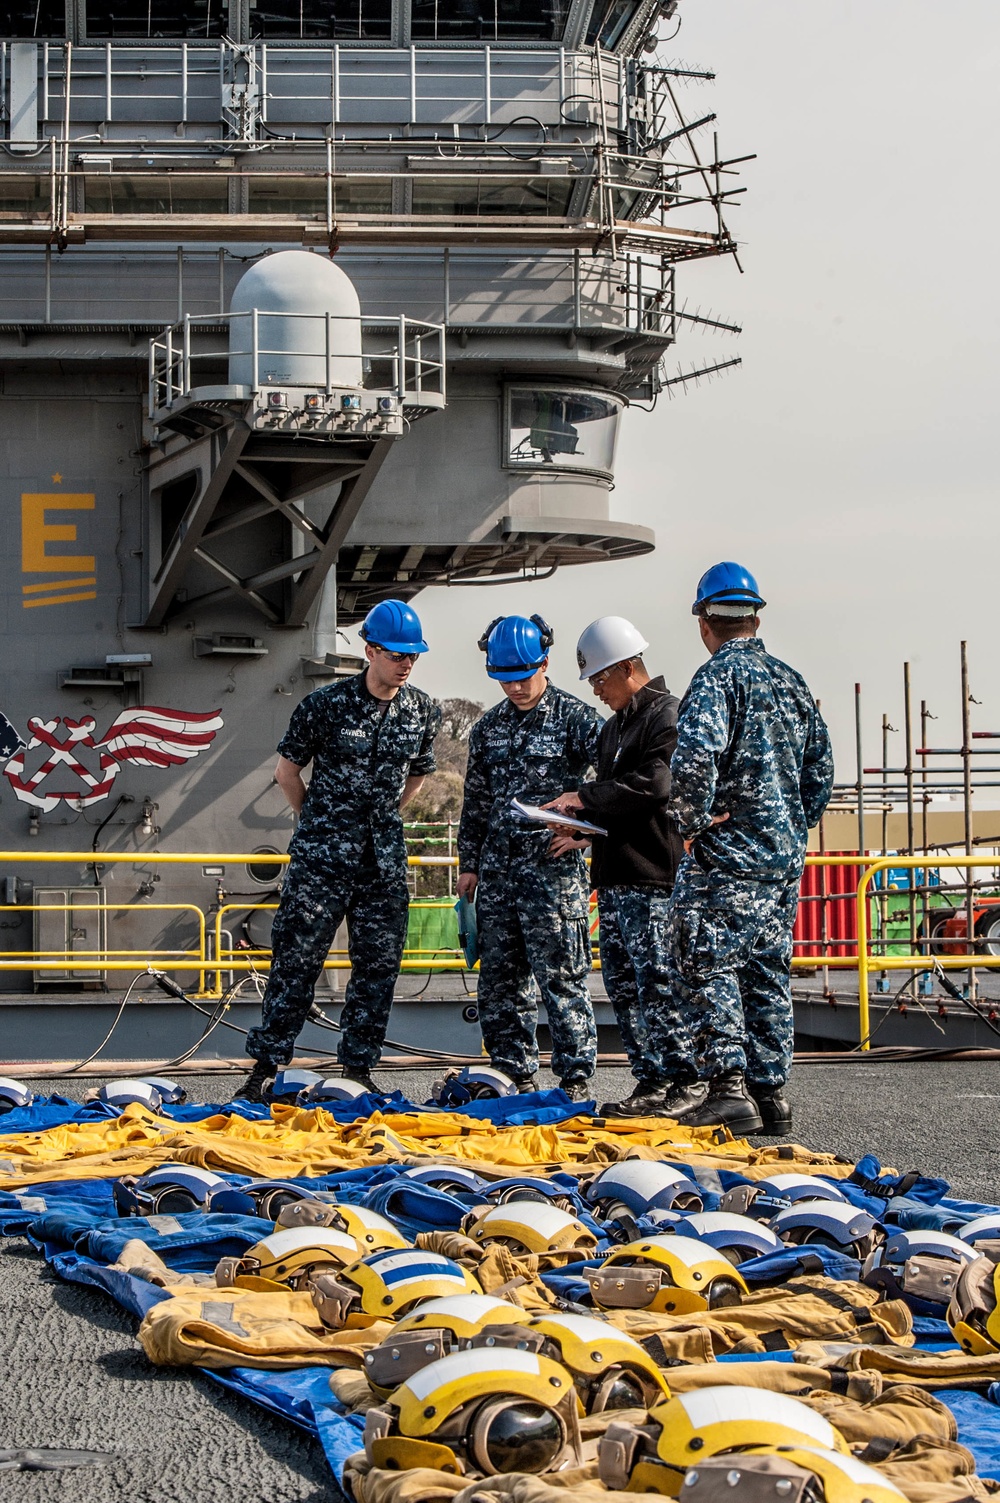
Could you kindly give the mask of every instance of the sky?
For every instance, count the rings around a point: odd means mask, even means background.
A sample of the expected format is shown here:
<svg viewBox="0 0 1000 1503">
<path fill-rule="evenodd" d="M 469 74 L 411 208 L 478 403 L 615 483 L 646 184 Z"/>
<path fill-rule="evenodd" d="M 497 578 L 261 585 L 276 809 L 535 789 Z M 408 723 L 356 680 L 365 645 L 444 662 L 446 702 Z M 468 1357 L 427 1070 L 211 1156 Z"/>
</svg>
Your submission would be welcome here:
<svg viewBox="0 0 1000 1503">
<path fill-rule="evenodd" d="M 648 665 L 680 693 L 704 656 L 690 608 L 699 574 L 719 559 L 737 559 L 752 569 L 768 602 L 760 631 L 768 648 L 804 673 L 830 722 L 841 781 L 854 778 L 854 683 L 863 684 L 865 764 L 879 762 L 882 712 L 902 727 L 902 664 L 911 662 L 915 711 L 923 697 L 937 716 L 935 745 L 957 745 L 960 722 L 959 642 L 969 641 L 974 728 L 1000 731 L 1000 554 L 997 547 L 998 235 L 1000 216 L 993 177 L 1000 77 L 1000 9 L 994 0 L 965 0 L 948 7 L 925 0 L 682 0 L 680 33 L 661 47 L 660 58 L 716 71 L 717 81 L 684 91 L 688 118 L 716 111 L 722 155 L 757 154 L 742 170 L 747 193 L 729 216 L 745 274 L 729 258 L 681 267 L 677 277 L 690 306 L 740 322 L 742 336 L 686 334 L 668 359 L 669 369 L 741 355 L 743 366 L 644 412 L 629 411 L 620 440 L 612 516 L 654 527 L 658 550 L 647 559 L 565 570 L 547 582 L 482 590 L 427 590 L 415 602 L 430 641 L 450 648 L 423 661 L 413 680 L 436 694 L 496 699 L 474 641 L 496 613 L 541 611 L 557 628 L 551 675 L 571 688 L 577 635 L 594 615 L 625 614 L 650 638 Z"/>
</svg>

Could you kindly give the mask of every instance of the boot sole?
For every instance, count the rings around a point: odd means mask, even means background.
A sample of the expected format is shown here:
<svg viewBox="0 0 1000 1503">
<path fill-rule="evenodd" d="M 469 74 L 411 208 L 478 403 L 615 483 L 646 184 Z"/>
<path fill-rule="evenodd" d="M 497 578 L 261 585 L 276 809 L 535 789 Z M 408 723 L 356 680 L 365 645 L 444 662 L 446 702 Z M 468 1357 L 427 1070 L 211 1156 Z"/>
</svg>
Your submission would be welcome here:
<svg viewBox="0 0 1000 1503">
<path fill-rule="evenodd" d="M 776 1123 L 763 1123 L 761 1127 L 751 1131 L 750 1135 L 765 1135 L 773 1137 L 786 1137 L 792 1133 L 792 1123 L 788 1121 Z"/>
</svg>

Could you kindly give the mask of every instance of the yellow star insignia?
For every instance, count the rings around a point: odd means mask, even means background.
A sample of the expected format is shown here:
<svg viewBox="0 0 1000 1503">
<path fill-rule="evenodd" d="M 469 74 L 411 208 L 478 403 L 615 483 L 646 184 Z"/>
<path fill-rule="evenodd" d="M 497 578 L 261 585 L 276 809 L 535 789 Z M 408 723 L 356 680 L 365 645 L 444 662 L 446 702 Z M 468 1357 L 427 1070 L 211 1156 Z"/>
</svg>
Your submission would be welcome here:
<svg viewBox="0 0 1000 1503">
<path fill-rule="evenodd" d="M 62 482 L 62 477 L 61 473 L 57 473 L 52 476 L 52 483 L 58 484 Z"/>
</svg>

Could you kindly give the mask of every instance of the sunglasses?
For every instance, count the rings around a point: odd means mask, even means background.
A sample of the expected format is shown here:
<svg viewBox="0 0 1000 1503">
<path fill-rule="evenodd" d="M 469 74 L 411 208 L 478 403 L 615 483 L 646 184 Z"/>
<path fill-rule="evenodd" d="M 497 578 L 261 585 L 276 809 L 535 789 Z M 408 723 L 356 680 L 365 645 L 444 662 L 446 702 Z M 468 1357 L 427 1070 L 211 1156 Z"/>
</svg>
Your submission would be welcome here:
<svg viewBox="0 0 1000 1503">
<path fill-rule="evenodd" d="M 589 678 L 588 683 L 594 689 L 600 688 L 608 679 L 615 670 L 622 665 L 616 663 Z"/>
<path fill-rule="evenodd" d="M 390 651 L 379 645 L 371 644 L 376 651 L 387 657 L 389 661 L 398 664 L 405 662 L 415 663 L 420 654 L 416 652 L 402 652 Z"/>
</svg>

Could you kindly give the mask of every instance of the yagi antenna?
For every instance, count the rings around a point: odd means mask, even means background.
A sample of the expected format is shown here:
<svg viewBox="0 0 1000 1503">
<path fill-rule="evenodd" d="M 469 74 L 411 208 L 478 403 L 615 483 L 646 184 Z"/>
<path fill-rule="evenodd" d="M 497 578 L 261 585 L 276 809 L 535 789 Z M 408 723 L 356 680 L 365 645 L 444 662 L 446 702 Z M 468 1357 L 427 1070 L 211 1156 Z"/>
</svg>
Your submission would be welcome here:
<svg viewBox="0 0 1000 1503">
<path fill-rule="evenodd" d="M 686 387 L 686 383 L 693 381 L 697 384 L 703 378 L 709 378 L 729 368 L 740 366 L 742 362 L 742 357 L 735 357 L 728 360 L 704 367 L 692 368 L 689 372 L 684 372 L 679 367 L 677 374 L 662 381 L 661 390 L 667 390 L 676 386 Z"/>
</svg>

